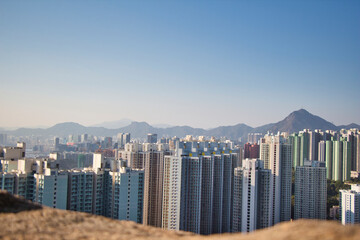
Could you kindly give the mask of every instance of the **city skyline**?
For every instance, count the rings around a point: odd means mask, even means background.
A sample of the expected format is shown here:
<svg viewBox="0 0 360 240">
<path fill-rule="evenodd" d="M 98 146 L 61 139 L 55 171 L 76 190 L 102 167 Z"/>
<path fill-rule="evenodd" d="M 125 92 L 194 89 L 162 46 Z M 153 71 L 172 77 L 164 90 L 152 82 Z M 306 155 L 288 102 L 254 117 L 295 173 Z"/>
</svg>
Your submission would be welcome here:
<svg viewBox="0 0 360 240">
<path fill-rule="evenodd" d="M 96 137 L 85 134 L 64 142 L 59 137 L 41 142 L 38 137 L 27 138 L 27 143 L 14 138 L 8 139 L 17 145 L 0 147 L 0 187 L 12 194 L 16 194 L 34 202 L 53 208 L 84 212 L 121 220 L 128 220 L 169 230 L 182 230 L 205 235 L 217 233 L 236 232 L 249 232 L 271 227 L 280 222 L 285 222 L 300 218 L 309 219 L 333 220 L 337 219 L 344 224 L 359 222 L 357 207 L 353 208 L 347 204 L 352 197 L 358 202 L 358 194 L 353 196 L 359 184 L 350 192 L 344 190 L 348 189 L 347 184 L 359 182 L 360 154 L 359 129 L 343 130 L 339 131 L 312 131 L 306 130 L 291 135 L 284 133 L 262 135 L 256 144 L 259 148 L 248 159 L 246 146 L 227 139 L 222 139 L 187 136 L 184 138 L 172 137 L 157 139 L 157 135 L 149 134 L 146 142 L 131 141 L 130 134 L 119 134 L 115 137 Z M 34 158 L 31 154 L 35 151 L 44 155 Z M 300 162 L 295 160 L 294 155 L 300 155 Z M 331 199 L 340 192 L 340 199 Z M 335 173 L 335 178 L 328 175 L 329 171 Z M 335 147 L 340 141 L 344 147 Z M 344 217 L 343 209 L 349 209 Z M 338 209 L 337 218 L 333 213 Z M 341 183 L 340 190 L 336 186 Z"/>
<path fill-rule="evenodd" d="M 360 1 L 314 1 L 308 2 L 260 1 L 252 2 L 218 1 L 174 2 L 156 1 L 116 2 L 80 1 L 76 2 L 16 1 L 2 1 L 0 5 L 0 75 L 1 82 L 0 105 L 4 117 L 0 119 L 0 127 L 50 126 L 63 122 L 77 122 L 87 126 L 107 121 L 115 121 L 125 118 L 157 124 L 184 125 L 206 128 L 243 123 L 253 127 L 279 121 L 295 110 L 303 108 L 337 125 L 355 123 L 359 124 L 360 112 L 356 110 L 360 104 L 358 93 L 360 85 L 360 14 Z"/>
</svg>

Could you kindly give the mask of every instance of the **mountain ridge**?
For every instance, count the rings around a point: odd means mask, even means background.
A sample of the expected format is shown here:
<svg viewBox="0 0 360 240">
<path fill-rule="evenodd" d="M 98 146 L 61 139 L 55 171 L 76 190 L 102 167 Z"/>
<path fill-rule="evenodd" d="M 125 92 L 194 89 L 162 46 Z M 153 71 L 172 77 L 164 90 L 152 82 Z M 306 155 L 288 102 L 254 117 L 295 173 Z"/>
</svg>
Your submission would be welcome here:
<svg viewBox="0 0 360 240">
<path fill-rule="evenodd" d="M 339 130 L 343 128 L 360 128 L 360 125 L 354 123 L 347 125 L 343 125 L 337 126 L 322 118 L 311 113 L 304 109 L 298 109 L 300 110 L 294 111 L 282 120 L 275 123 L 270 123 L 254 128 L 242 123 L 229 126 L 221 126 L 211 129 L 195 128 L 188 126 L 174 126 L 162 128 L 152 126 L 146 122 L 142 122 L 132 121 L 129 125 L 115 129 L 111 129 L 103 127 L 97 127 L 93 126 L 87 127 L 75 122 L 71 122 L 59 123 L 49 128 L 44 129 L 38 128 L 34 129 L 30 128 L 21 128 L 9 131 L 2 130 L 1 132 L 17 136 L 26 135 L 58 136 L 63 137 L 72 134 L 83 134 L 85 133 L 97 136 L 115 136 L 117 133 L 126 132 L 130 133 L 133 138 L 144 138 L 147 133 L 156 133 L 160 137 L 164 136 L 168 137 L 173 136 L 182 137 L 189 135 L 199 136 L 199 135 L 219 137 L 226 137 L 235 140 L 239 138 L 246 138 L 248 133 L 265 133 L 269 131 L 274 133 L 279 132 L 288 132 L 290 133 L 297 132 L 304 129 L 309 129 L 313 130 L 317 129 L 326 130 Z"/>
</svg>

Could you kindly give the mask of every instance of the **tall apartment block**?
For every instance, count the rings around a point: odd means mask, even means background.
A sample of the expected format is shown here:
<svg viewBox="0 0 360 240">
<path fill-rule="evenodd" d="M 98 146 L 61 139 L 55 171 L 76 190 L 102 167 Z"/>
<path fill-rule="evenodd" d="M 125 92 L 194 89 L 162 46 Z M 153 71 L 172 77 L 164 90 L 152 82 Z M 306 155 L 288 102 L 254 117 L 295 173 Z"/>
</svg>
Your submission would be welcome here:
<svg viewBox="0 0 360 240">
<path fill-rule="evenodd" d="M 341 222 L 343 225 L 347 224 L 351 224 L 360 223 L 360 185 L 356 184 L 351 186 L 351 190 L 340 190 L 339 198 L 340 212 L 340 216 Z"/>
<path fill-rule="evenodd" d="M 250 232 L 262 228 L 269 227 L 270 221 L 269 215 L 270 207 L 269 202 L 270 186 L 269 182 L 271 178 L 271 171 L 263 169 L 263 161 L 256 159 L 245 159 L 243 162 L 242 167 L 238 167 L 234 169 L 234 186 L 233 207 L 232 232 Z"/>
<path fill-rule="evenodd" d="M 165 156 L 164 171 L 163 204 L 163 228 L 167 229 L 191 231 L 196 233 L 207 234 L 218 232 L 231 232 L 232 216 L 233 176 L 233 169 L 238 165 L 238 155 L 233 153 L 231 149 L 225 144 L 221 144 L 214 142 L 180 142 L 176 148 L 174 156 Z"/>
<path fill-rule="evenodd" d="M 165 152 L 155 150 L 156 146 L 149 144 L 145 152 L 145 164 L 144 168 L 145 172 L 144 178 L 144 197 L 143 220 L 143 224 L 157 227 L 161 227 L 162 221 L 162 212 L 163 186 L 164 160 Z"/>
<path fill-rule="evenodd" d="M 304 131 L 300 131 L 299 133 L 295 133 L 290 136 L 290 140 L 292 147 L 292 151 L 293 167 L 299 166 L 303 166 L 304 162 L 305 159 L 309 159 L 310 153 L 310 130 L 305 129 Z"/>
<path fill-rule="evenodd" d="M 182 163 L 182 159 L 181 154 L 182 150 L 177 149 L 174 156 L 164 156 L 164 172 L 163 191 L 163 195 L 162 224 L 162 228 L 169 230 L 180 230 L 180 217 L 181 195 L 181 185 Z"/>
<path fill-rule="evenodd" d="M 321 140 L 323 140 L 324 136 L 324 134 L 323 132 L 319 130 L 314 130 L 316 131 L 310 131 L 309 134 L 309 156 L 308 160 L 318 160 L 319 149 L 318 145 Z"/>
<path fill-rule="evenodd" d="M 94 201 L 93 203 L 94 190 L 95 172 L 91 169 L 83 169 L 79 170 L 72 170 L 68 171 L 68 182 L 67 205 L 68 210 L 84 212 L 89 213 L 93 213 L 93 207 Z"/>
<path fill-rule="evenodd" d="M 257 144 L 259 140 L 263 137 L 263 134 L 261 133 L 249 133 L 248 136 L 247 142 L 251 144 Z"/>
<path fill-rule="evenodd" d="M 322 162 L 326 162 L 326 141 L 322 140 L 320 142 L 319 140 L 318 147 L 318 161 Z"/>
<path fill-rule="evenodd" d="M 337 181 L 345 181 L 350 180 L 351 164 L 351 147 L 350 142 L 346 141 L 344 138 L 340 138 L 340 140 L 330 140 L 326 141 L 325 150 L 325 159 L 327 171 L 327 178 Z"/>
<path fill-rule="evenodd" d="M 212 233 L 212 211 L 208 211 L 213 209 L 213 198 L 214 178 L 213 180 L 214 174 L 214 158 L 209 155 L 200 157 L 202 161 L 201 178 L 201 207 L 200 230 L 200 234 L 208 235 Z"/>
<path fill-rule="evenodd" d="M 351 147 L 350 142 L 347 141 L 343 139 L 339 140 L 341 141 L 333 141 L 333 179 L 336 180 L 345 181 L 350 180 L 351 162 Z"/>
<path fill-rule="evenodd" d="M 252 144 L 248 143 L 247 142 L 244 146 L 244 159 L 249 158 L 258 158 L 260 157 L 259 153 L 260 147 L 257 143 Z"/>
<path fill-rule="evenodd" d="M 147 143 L 157 143 L 157 134 L 148 133 L 147 136 Z"/>
<path fill-rule="evenodd" d="M 9 168 L 9 162 L 11 166 L 10 168 L 15 168 L 15 162 L 17 167 L 9 172 L 5 171 L 0 173 L 0 189 L 9 191 L 9 193 L 18 195 L 23 197 L 28 200 L 33 200 L 35 183 L 34 182 L 34 171 L 33 169 L 34 159 L 20 159 L 12 161 L 3 160 L 4 165 L 5 164 L 4 168 L 7 169 Z"/>
<path fill-rule="evenodd" d="M 66 210 L 67 206 L 67 197 L 68 177 L 65 171 L 60 171 L 56 168 L 52 167 L 50 162 L 46 161 L 39 161 L 38 165 L 40 169 L 34 174 L 35 182 L 34 193 L 34 197 L 33 201 L 38 203 L 49 207 L 61 209 Z"/>
<path fill-rule="evenodd" d="M 7 134 L 0 134 L 0 145 L 4 146 L 5 145 L 7 144 Z"/>
<path fill-rule="evenodd" d="M 125 144 L 130 143 L 130 133 L 118 133 L 117 136 L 117 140 L 118 146 L 121 150 L 125 145 Z"/>
<path fill-rule="evenodd" d="M 329 134 L 321 131 L 317 130 L 312 131 L 308 129 L 304 129 L 298 133 L 294 133 L 290 135 L 290 142 L 292 145 L 292 155 L 294 167 L 299 166 L 303 166 L 305 160 L 318 160 L 319 152 L 319 142 L 327 139 Z"/>
<path fill-rule="evenodd" d="M 202 161 L 197 157 L 188 156 L 184 156 L 182 159 L 182 167 L 181 186 L 180 195 L 181 199 L 180 216 L 180 229 L 196 233 L 200 233 L 201 207 L 201 186 L 202 188 L 201 179 Z"/>
<path fill-rule="evenodd" d="M 114 170 L 116 171 L 110 171 L 110 177 L 111 185 L 109 182 L 108 199 L 108 212 L 110 213 L 109 217 L 116 219 L 133 221 L 138 223 L 142 223 L 143 205 L 144 170 L 133 170 L 124 166 L 123 164 Z"/>
<path fill-rule="evenodd" d="M 129 167 L 133 169 L 144 169 L 145 165 L 145 153 L 143 150 L 143 145 L 138 143 L 129 143 L 125 144 L 124 149 L 118 151 L 117 159 L 121 159 L 126 161 L 128 167 Z"/>
<path fill-rule="evenodd" d="M 99 153 L 94 153 L 93 158 L 93 163 L 92 170 L 94 171 L 94 175 L 93 210 L 93 214 L 104 216 L 108 215 L 108 210 L 106 207 L 108 203 L 107 200 L 108 200 L 107 195 L 107 191 L 109 187 L 109 172 L 113 167 L 114 162 L 112 158 L 105 158 L 103 154 Z"/>
<path fill-rule="evenodd" d="M 310 141 L 310 146 L 316 147 L 312 142 L 317 143 L 317 147 L 314 152 L 311 149 L 312 154 L 309 154 L 309 159 L 313 161 L 317 152 L 317 160 L 326 162 L 327 174 L 327 178 L 332 180 L 341 181 L 345 181 L 349 180 L 351 175 L 351 171 L 360 171 L 360 153 L 359 155 L 360 148 L 360 144 L 358 140 L 360 138 L 360 134 L 357 129 L 353 129 L 347 130 L 343 129 L 339 132 L 333 131 L 328 130 L 324 132 L 317 131 L 313 132 L 309 131 Z M 296 138 L 294 133 L 292 137 L 293 143 L 296 143 L 295 138 Z M 296 155 L 294 152 L 294 162 L 296 162 Z M 296 151 L 297 147 L 293 147 L 294 151 Z"/>
<path fill-rule="evenodd" d="M 360 160 L 359 155 L 360 145 L 359 141 L 360 137 L 360 132 L 356 129 L 352 129 L 348 130 L 342 129 L 340 132 L 340 133 L 343 138 L 344 139 L 349 142 L 350 148 L 350 157 L 351 167 L 351 171 L 359 171 L 359 164 Z"/>
<path fill-rule="evenodd" d="M 305 159 L 304 166 L 297 166 L 295 173 L 295 199 L 294 218 L 297 219 L 301 218 L 314 219 L 326 219 L 327 186 L 326 175 L 326 171 L 325 162 L 313 161 L 306 161 Z"/>
<path fill-rule="evenodd" d="M 291 183 L 292 161 L 291 144 L 287 143 L 285 138 L 278 134 L 277 136 L 269 135 L 265 135 L 263 139 L 261 139 L 260 150 L 260 159 L 264 161 L 264 169 L 270 169 L 272 175 L 270 181 L 271 186 L 270 199 L 269 199 L 271 208 L 270 215 L 270 225 L 274 225 L 282 221 L 289 221 L 291 217 Z"/>
<path fill-rule="evenodd" d="M 25 158 L 26 143 L 22 142 L 18 142 L 16 147 L 1 147 L 0 145 L 0 170 L 4 172 L 9 172 L 14 169 L 15 171 L 17 167 L 17 160 L 20 159 Z"/>
</svg>

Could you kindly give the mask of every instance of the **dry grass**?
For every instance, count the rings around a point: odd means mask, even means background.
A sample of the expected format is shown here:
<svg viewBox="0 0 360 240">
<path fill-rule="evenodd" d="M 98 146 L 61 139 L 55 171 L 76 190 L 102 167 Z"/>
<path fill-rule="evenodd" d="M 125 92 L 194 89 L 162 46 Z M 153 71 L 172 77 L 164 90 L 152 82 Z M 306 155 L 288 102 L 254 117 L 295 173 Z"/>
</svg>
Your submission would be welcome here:
<svg viewBox="0 0 360 240">
<path fill-rule="evenodd" d="M 76 212 L 58 210 L 44 207 L 43 208 L 21 199 L 15 198 L 8 194 L 0 191 L 0 213 L 0 220 L 1 224 L 0 231 L 0 239 L 131 239 L 152 239 L 156 240 L 167 239 L 210 239 L 215 239 L 222 240 L 229 239 L 252 240 L 297 240 L 306 239 L 313 240 L 317 239 L 326 240 L 342 240 L 347 239 L 356 240 L 360 239 L 360 226 L 349 226 L 345 227 L 335 222 L 323 221 L 309 221 L 303 220 L 279 224 L 274 227 L 249 234 L 223 234 L 207 236 L 201 236 L 186 232 L 178 231 L 168 231 L 131 222 L 114 220 L 99 216 Z M 12 210 L 17 213 L 7 213 Z"/>
</svg>

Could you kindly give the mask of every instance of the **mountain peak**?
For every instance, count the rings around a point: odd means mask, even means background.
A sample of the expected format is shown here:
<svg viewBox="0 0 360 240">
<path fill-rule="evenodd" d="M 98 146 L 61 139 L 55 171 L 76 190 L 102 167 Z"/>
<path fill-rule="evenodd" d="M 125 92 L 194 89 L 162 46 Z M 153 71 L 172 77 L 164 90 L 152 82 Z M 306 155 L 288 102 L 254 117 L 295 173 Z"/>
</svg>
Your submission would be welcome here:
<svg viewBox="0 0 360 240">
<path fill-rule="evenodd" d="M 296 111 L 294 111 L 288 115 L 290 116 L 294 115 L 297 116 L 312 115 L 312 114 L 305 109 L 300 109 Z"/>
<path fill-rule="evenodd" d="M 146 122 L 143 121 L 143 122 L 132 121 L 130 125 L 128 126 L 144 126 L 151 127 L 151 125 L 150 125 Z"/>
<path fill-rule="evenodd" d="M 305 109 L 302 108 L 296 111 L 293 112 L 297 113 L 302 113 L 311 114 Z"/>
<path fill-rule="evenodd" d="M 124 127 L 130 125 L 133 120 L 126 118 L 124 118 L 119 120 L 113 121 L 107 121 L 97 124 L 91 125 L 91 127 L 104 127 L 110 129 L 116 129 Z"/>
<path fill-rule="evenodd" d="M 300 131 L 304 129 L 309 129 L 313 130 L 318 129 L 327 130 L 325 129 L 332 130 L 336 130 L 337 128 L 335 125 L 329 122 L 322 118 L 312 114 L 306 110 L 304 109 L 300 109 L 296 111 L 295 111 L 290 114 L 284 119 L 280 121 L 272 126 L 271 131 L 274 132 L 290 132 L 288 133 L 296 132 Z"/>
<path fill-rule="evenodd" d="M 80 124 L 75 122 L 62 122 L 64 123 L 59 123 L 54 125 L 52 128 L 61 126 L 62 127 L 85 127 Z"/>
</svg>

